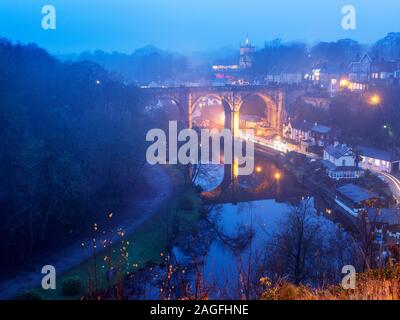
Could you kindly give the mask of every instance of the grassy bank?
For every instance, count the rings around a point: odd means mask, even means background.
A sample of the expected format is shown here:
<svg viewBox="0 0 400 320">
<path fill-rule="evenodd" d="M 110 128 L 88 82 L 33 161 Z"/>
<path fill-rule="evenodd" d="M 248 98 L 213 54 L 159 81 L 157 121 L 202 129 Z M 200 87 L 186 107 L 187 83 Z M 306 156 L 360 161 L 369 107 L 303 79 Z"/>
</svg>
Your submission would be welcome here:
<svg viewBox="0 0 400 320">
<path fill-rule="evenodd" d="M 264 279 L 263 283 L 267 283 L 267 288 L 262 295 L 260 299 L 267 300 L 400 300 L 400 265 L 395 265 L 386 269 L 372 270 L 362 273 L 356 274 L 355 288 L 346 290 L 340 285 L 314 289 L 308 286 L 296 286 L 292 284 L 283 282 L 272 286 Z"/>
<path fill-rule="evenodd" d="M 195 226 L 200 215 L 201 201 L 199 195 L 193 187 L 182 185 L 182 178 L 180 172 L 173 168 L 169 168 L 169 173 L 174 182 L 175 188 L 172 199 L 167 199 L 156 213 L 145 222 L 132 235 L 124 235 L 122 230 L 120 234 L 120 240 L 112 246 L 108 244 L 104 247 L 98 243 L 95 256 L 61 276 L 57 277 L 57 290 L 49 290 L 35 289 L 33 293 L 44 299 L 79 299 L 85 294 L 96 291 L 99 295 L 108 288 L 121 282 L 136 271 L 150 263 L 158 264 L 162 262 L 165 251 L 173 242 L 176 237 L 190 232 Z M 80 282 L 82 288 L 79 294 L 73 294 L 74 289 L 69 295 L 63 294 L 63 282 L 73 285 L 73 280 Z"/>
</svg>

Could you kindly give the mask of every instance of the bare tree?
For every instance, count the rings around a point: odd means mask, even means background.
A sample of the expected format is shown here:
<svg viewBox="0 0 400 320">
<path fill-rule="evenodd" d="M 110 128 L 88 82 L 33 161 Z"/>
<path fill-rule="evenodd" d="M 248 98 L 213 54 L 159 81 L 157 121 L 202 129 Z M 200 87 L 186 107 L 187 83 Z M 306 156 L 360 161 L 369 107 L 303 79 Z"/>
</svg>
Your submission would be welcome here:
<svg viewBox="0 0 400 320">
<path fill-rule="evenodd" d="M 267 244 L 266 257 L 267 269 L 271 271 L 277 279 L 282 278 L 288 278 L 297 285 L 306 279 L 313 272 L 310 269 L 317 266 L 310 261 L 317 263 L 316 258 L 320 254 L 320 249 L 318 244 L 320 236 L 320 227 L 313 218 L 313 209 L 310 198 L 302 202 L 297 206 L 293 206 L 287 217 L 275 233 L 271 235 L 270 240 Z"/>
</svg>

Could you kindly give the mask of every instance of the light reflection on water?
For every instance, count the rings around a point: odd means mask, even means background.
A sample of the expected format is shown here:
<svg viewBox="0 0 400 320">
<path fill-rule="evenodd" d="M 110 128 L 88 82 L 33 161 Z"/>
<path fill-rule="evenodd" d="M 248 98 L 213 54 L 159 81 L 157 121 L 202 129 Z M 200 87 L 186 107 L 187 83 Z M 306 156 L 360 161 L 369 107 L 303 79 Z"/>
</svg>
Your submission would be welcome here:
<svg viewBox="0 0 400 320">
<path fill-rule="evenodd" d="M 218 187 L 223 180 L 224 172 L 224 165 L 202 164 L 201 163 L 200 167 L 196 168 L 196 176 L 194 182 L 195 185 L 199 185 L 204 191 L 210 191 Z"/>
<path fill-rule="evenodd" d="M 179 270 L 187 270 L 186 276 L 191 286 L 195 286 L 195 274 L 200 272 L 205 283 L 218 290 L 212 290 L 209 298 L 216 299 L 236 299 L 241 297 L 240 288 L 244 287 L 239 282 L 249 265 L 256 267 L 252 264 L 261 262 L 269 252 L 266 248 L 266 242 L 273 238 L 274 233 L 285 224 L 289 212 L 293 209 L 291 201 L 286 198 L 281 198 L 280 202 L 275 199 L 251 201 L 234 204 L 221 204 L 209 208 L 207 215 L 200 220 L 194 233 L 179 239 L 172 250 L 172 255 Z M 225 168 L 221 165 L 203 165 L 194 183 L 199 185 L 206 191 L 212 190 L 219 186 L 223 178 Z M 268 182 L 279 169 L 272 163 L 263 162 L 256 165 L 262 166 L 262 170 L 251 177 L 247 177 L 240 181 L 241 186 L 258 184 Z M 335 235 L 338 227 L 331 221 L 320 215 L 314 215 L 315 220 L 322 228 L 325 235 Z M 147 298 L 158 299 L 157 283 L 152 283 L 151 287 L 154 294 Z M 285 176 L 288 180 L 283 186 L 289 189 L 295 189 L 289 177 Z M 328 236 L 324 239 L 320 238 L 321 242 L 333 240 Z M 163 272 L 161 267 L 156 273 L 158 278 L 159 274 Z M 200 264 L 200 269 L 194 266 L 195 264 Z M 301 195 L 297 201 L 301 202 Z M 313 208 L 315 201 L 311 201 Z"/>
<path fill-rule="evenodd" d="M 269 234 L 272 233 L 280 218 L 285 217 L 286 213 L 290 211 L 290 206 L 285 203 L 278 203 L 274 200 L 260 200 L 236 205 L 230 204 L 225 204 L 212 209 L 218 211 L 219 219 L 218 225 L 221 227 L 221 230 L 226 236 L 234 238 L 242 231 L 250 231 L 254 232 L 251 245 L 252 253 L 250 253 L 254 256 L 263 254 L 264 244 Z M 215 283 L 215 287 L 228 289 L 224 294 L 227 292 L 237 293 L 237 280 L 232 279 L 238 279 L 239 270 L 245 268 L 249 260 L 250 246 L 239 252 L 232 249 L 217 238 L 211 244 L 206 258 L 204 270 L 204 277 L 208 283 Z"/>
</svg>

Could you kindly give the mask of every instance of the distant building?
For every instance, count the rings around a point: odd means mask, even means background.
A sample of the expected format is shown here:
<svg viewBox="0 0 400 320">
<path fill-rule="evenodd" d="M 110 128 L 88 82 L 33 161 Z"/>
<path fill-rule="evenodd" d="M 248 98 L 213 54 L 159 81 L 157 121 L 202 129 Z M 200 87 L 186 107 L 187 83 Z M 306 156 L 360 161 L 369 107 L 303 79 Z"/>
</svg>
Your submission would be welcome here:
<svg viewBox="0 0 400 320">
<path fill-rule="evenodd" d="M 370 79 L 372 60 L 370 56 L 366 53 L 359 61 L 351 62 L 350 67 L 349 77 L 350 85 L 349 89 L 353 91 L 362 90 L 366 90 Z"/>
<path fill-rule="evenodd" d="M 323 147 L 329 143 L 333 138 L 332 130 L 330 127 L 326 126 L 316 123 L 311 123 L 304 120 L 290 120 L 284 128 L 284 137 L 288 139 L 297 143 L 303 144 L 307 148 L 313 146 Z"/>
<path fill-rule="evenodd" d="M 358 167 L 358 163 L 356 161 L 356 157 L 352 149 L 345 144 L 340 144 L 336 142 L 334 145 L 329 145 L 324 148 L 323 155 L 323 160 L 322 162 L 326 170 L 327 175 L 332 179 L 336 180 L 347 179 L 354 179 L 359 178 L 363 174 L 363 170 Z"/>
<path fill-rule="evenodd" d="M 239 75 L 239 73 L 240 69 L 238 65 L 233 65 L 214 64 L 211 68 L 215 79 L 213 85 L 222 85 L 231 84 Z"/>
<path fill-rule="evenodd" d="M 240 47 L 240 58 L 239 65 L 241 69 L 246 69 L 251 67 L 253 63 L 253 61 L 255 50 L 255 46 L 250 42 L 248 37 L 246 37 L 245 42 Z"/>
<path fill-rule="evenodd" d="M 241 78 L 240 71 L 252 67 L 255 50 L 255 46 L 251 44 L 248 37 L 247 37 L 244 44 L 240 45 L 240 50 L 239 52 L 240 56 L 238 65 L 235 61 L 226 61 L 226 59 L 217 61 L 211 66 L 211 71 L 214 75 L 215 79 L 213 85 L 241 84 L 241 82 L 245 80 Z"/>
<path fill-rule="evenodd" d="M 374 240 L 380 243 L 382 243 L 388 240 L 394 240 L 398 243 L 400 239 L 400 209 L 376 208 L 368 208 L 367 220 L 374 235 Z"/>
<path fill-rule="evenodd" d="M 264 78 L 264 82 L 268 84 L 290 84 L 288 85 L 298 84 L 302 83 L 303 79 L 303 77 L 302 73 L 293 71 L 294 72 L 290 72 L 289 71 L 285 72 L 275 72 L 277 73 L 272 72 L 267 74 Z"/>
<path fill-rule="evenodd" d="M 320 80 L 322 87 L 326 89 L 330 97 L 334 97 L 336 94 L 340 89 L 340 83 L 341 79 L 346 78 L 347 73 L 347 69 L 330 67 L 325 67 L 321 69 L 320 76 Z"/>
<path fill-rule="evenodd" d="M 347 69 L 343 68 L 328 66 L 327 63 L 322 63 L 317 65 L 312 69 L 311 73 L 306 74 L 304 77 L 305 80 L 309 80 L 315 85 L 317 85 L 322 88 L 326 89 L 330 97 L 334 97 L 340 88 L 340 83 L 341 79 L 346 78 L 348 73 Z"/>
<path fill-rule="evenodd" d="M 241 115 L 239 118 L 241 128 L 252 129 L 262 128 L 267 126 L 267 124 L 261 117 L 254 115 Z"/>
<path fill-rule="evenodd" d="M 333 138 L 332 134 L 332 130 L 330 127 L 322 125 L 315 123 L 313 127 L 311 129 L 311 136 L 314 143 L 316 145 L 319 147 L 324 147 L 328 144 L 330 143 Z"/>
<path fill-rule="evenodd" d="M 322 109 L 325 110 L 329 109 L 330 105 L 330 98 L 326 96 L 319 94 L 311 94 L 311 93 L 301 97 L 302 101 L 307 104 L 316 108 Z"/>
<path fill-rule="evenodd" d="M 352 62 L 350 65 L 349 75 L 344 87 L 352 91 L 364 91 L 371 85 L 396 85 L 400 84 L 400 61 L 396 60 L 388 61 L 381 59 L 373 59 L 366 53 L 360 61 Z"/>
<path fill-rule="evenodd" d="M 357 185 L 350 183 L 337 188 L 337 196 L 336 203 L 344 209 L 353 216 L 357 216 L 361 213 L 365 213 L 370 208 L 374 208 L 379 204 L 380 200 L 379 196 L 375 193 L 365 189 Z"/>
<path fill-rule="evenodd" d="M 314 125 L 310 123 L 304 120 L 305 121 L 299 120 L 290 120 L 284 128 L 284 137 L 293 141 L 297 143 L 301 143 L 302 141 L 311 139 L 311 129 Z"/>
<path fill-rule="evenodd" d="M 360 155 L 362 160 L 360 163 L 361 167 L 366 170 L 391 173 L 393 171 L 399 171 L 400 161 L 400 156 L 388 151 L 362 146 L 358 146 L 356 149 Z"/>
<path fill-rule="evenodd" d="M 379 84 L 388 85 L 398 84 L 399 80 L 400 62 L 398 61 L 393 61 L 375 60 L 371 65 L 371 82 L 376 85 L 381 85 Z"/>
</svg>

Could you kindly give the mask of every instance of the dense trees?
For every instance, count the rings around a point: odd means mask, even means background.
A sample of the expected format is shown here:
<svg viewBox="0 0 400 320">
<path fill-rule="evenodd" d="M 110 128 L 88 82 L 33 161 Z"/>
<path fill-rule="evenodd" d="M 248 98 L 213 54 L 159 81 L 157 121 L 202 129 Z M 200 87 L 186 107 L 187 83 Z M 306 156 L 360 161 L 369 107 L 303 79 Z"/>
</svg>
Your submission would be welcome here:
<svg viewBox="0 0 400 320">
<path fill-rule="evenodd" d="M 154 82 L 163 82 L 169 80 L 184 80 L 189 70 L 189 63 L 187 57 L 166 52 L 151 46 L 148 46 L 137 50 L 132 54 L 125 54 L 115 52 L 111 54 L 99 50 L 92 53 L 86 52 L 76 56 L 62 57 L 66 59 L 72 59 L 76 61 L 83 61 L 87 60 L 95 62 L 107 69 L 111 71 L 126 82 L 144 85 Z M 190 81 L 191 79 L 185 79 Z"/>
<path fill-rule="evenodd" d="M 363 49 L 362 46 L 355 41 L 350 39 L 343 39 L 336 42 L 321 42 L 312 47 L 310 52 L 310 56 L 314 63 L 323 62 L 327 62 L 331 67 L 340 68 L 347 68 L 350 62 L 354 61 L 360 58 Z"/>
<path fill-rule="evenodd" d="M 264 47 L 256 52 L 252 69 L 252 73 L 258 75 L 267 73 L 282 72 L 303 72 L 310 64 L 307 52 L 307 46 L 303 43 L 284 43 L 279 39 L 275 39 L 274 41 L 266 42 Z M 292 62 L 296 61 L 296 63 Z"/>
<path fill-rule="evenodd" d="M 243 75 L 253 78 L 258 78 L 273 73 L 309 73 L 312 68 L 319 67 L 332 72 L 343 72 L 347 70 L 350 63 L 361 58 L 363 54 L 368 53 L 374 58 L 383 58 L 387 60 L 399 59 L 400 33 L 389 33 L 385 38 L 378 40 L 374 45 L 363 45 L 351 39 L 342 39 L 335 41 L 310 44 L 302 42 L 283 42 L 280 38 L 265 42 L 264 46 L 256 49 L 253 66 L 249 70 L 243 71 Z M 239 58 L 239 50 L 235 48 L 226 48 L 212 52 L 200 52 L 183 55 L 177 54 L 162 50 L 152 46 L 147 46 L 128 54 L 115 52 L 107 53 L 103 51 L 87 52 L 77 55 L 62 56 L 63 59 L 75 61 L 83 61 L 87 60 L 95 62 L 122 78 L 127 82 L 143 85 L 147 85 L 153 82 L 177 84 L 184 82 L 192 82 L 197 80 L 210 79 L 214 76 L 210 71 L 210 64 L 227 65 L 238 64 Z"/>
<path fill-rule="evenodd" d="M 397 87 L 383 87 L 381 88 L 375 88 L 364 94 L 353 94 L 349 92 L 343 92 L 335 97 L 332 101 L 329 110 L 319 110 L 315 113 L 315 109 L 299 101 L 295 104 L 295 117 L 297 118 L 329 125 L 339 130 L 344 141 L 355 146 L 359 144 L 367 144 L 377 148 L 400 151 L 400 140 L 397 138 L 400 134 L 400 96 Z M 382 98 L 381 104 L 377 105 L 370 105 L 369 100 L 372 94 L 379 94 Z"/>
<path fill-rule="evenodd" d="M 386 36 L 375 43 L 372 49 L 372 54 L 374 57 L 378 57 L 387 60 L 395 60 L 400 58 L 400 32 L 391 32 L 386 35 Z"/>
<path fill-rule="evenodd" d="M 134 191 L 144 160 L 144 135 L 146 131 L 143 119 L 141 96 L 136 88 L 128 87 L 111 80 L 102 68 L 92 62 L 61 63 L 46 52 L 33 45 L 24 46 L 1 39 L 0 46 L 0 158 L 0 252 L 12 264 L 39 248 L 49 248 L 55 241 L 73 239 L 78 234 L 90 228 L 90 224 L 111 211 L 118 209 L 126 197 Z"/>
</svg>

